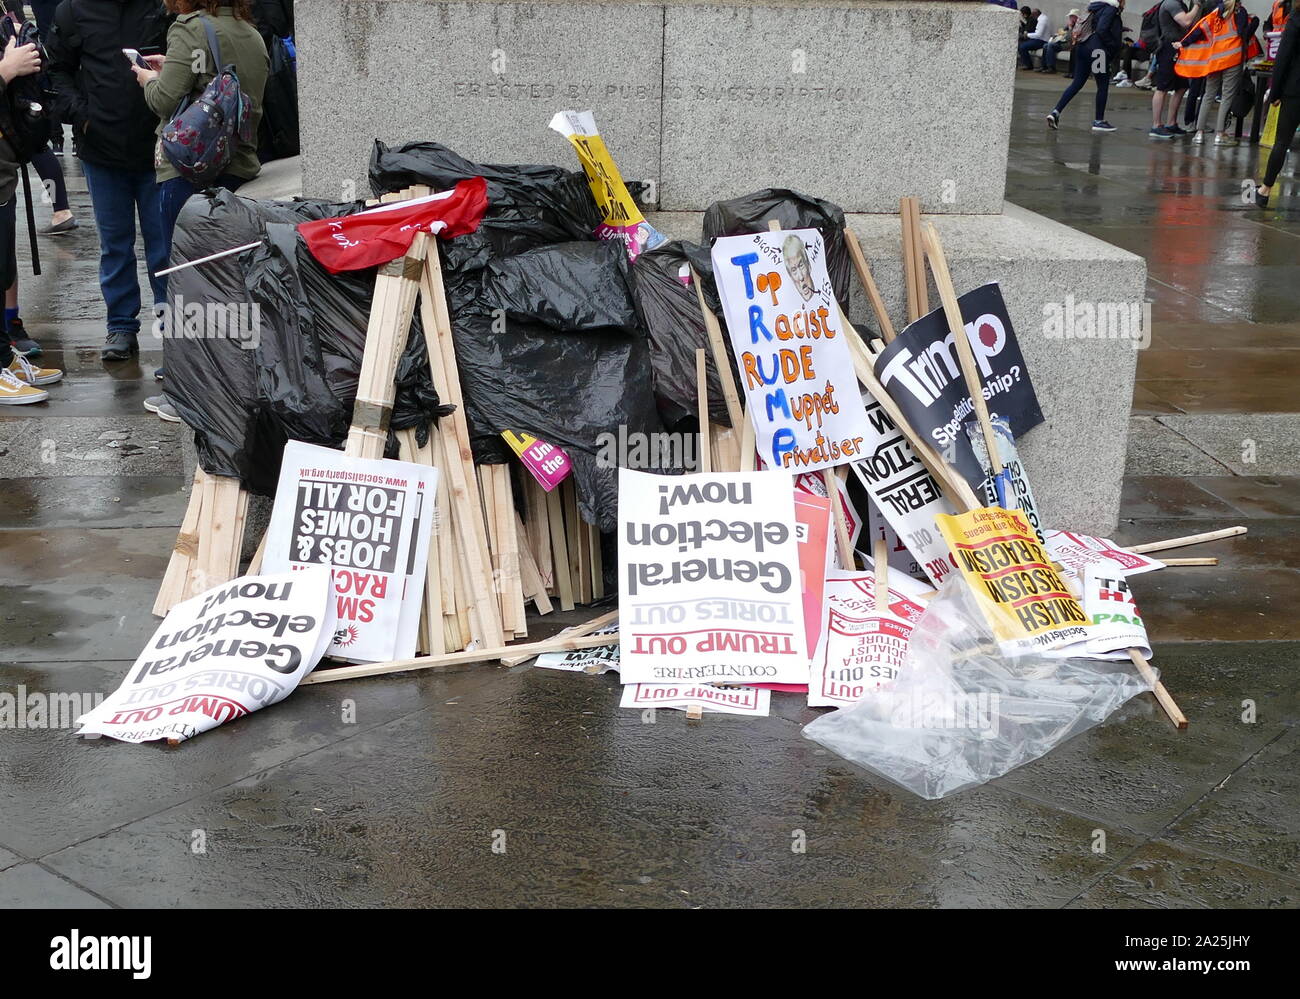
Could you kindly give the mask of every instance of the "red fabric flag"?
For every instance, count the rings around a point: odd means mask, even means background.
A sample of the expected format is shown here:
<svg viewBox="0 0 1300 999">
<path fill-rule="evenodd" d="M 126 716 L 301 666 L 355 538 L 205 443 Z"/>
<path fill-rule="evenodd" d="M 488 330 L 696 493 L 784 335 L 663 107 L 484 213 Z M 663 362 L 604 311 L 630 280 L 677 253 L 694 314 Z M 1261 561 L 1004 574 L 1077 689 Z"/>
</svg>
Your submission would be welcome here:
<svg viewBox="0 0 1300 999">
<path fill-rule="evenodd" d="M 313 257 L 332 274 L 382 265 L 404 255 L 409 249 L 417 232 L 425 232 L 449 238 L 475 232 L 487 207 L 487 188 L 485 178 L 473 177 L 459 182 L 452 190 L 421 198 L 386 205 L 351 215 L 305 222 L 296 226 Z"/>
</svg>

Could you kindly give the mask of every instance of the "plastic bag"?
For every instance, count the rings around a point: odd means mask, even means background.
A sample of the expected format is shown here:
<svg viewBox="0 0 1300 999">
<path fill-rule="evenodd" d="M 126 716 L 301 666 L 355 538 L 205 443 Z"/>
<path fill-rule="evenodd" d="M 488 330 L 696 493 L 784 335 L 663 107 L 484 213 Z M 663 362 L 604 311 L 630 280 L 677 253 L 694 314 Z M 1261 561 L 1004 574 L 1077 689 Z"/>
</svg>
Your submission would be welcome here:
<svg viewBox="0 0 1300 999">
<path fill-rule="evenodd" d="M 802 734 L 852 762 L 873 771 L 924 798 L 935 799 L 984 783 L 1042 756 L 1067 739 L 1100 723 L 1128 699 L 1152 688 L 1130 664 L 1092 660 L 1052 660 L 1036 655 L 1004 657 L 966 582 L 954 575 L 947 581 L 916 624 L 900 675 L 891 688 L 881 688 L 851 707 L 826 714 L 805 726 Z"/>
<path fill-rule="evenodd" d="M 704 245 L 707 249 L 717 237 L 759 232 L 768 229 L 768 221 L 774 218 L 782 229 L 816 228 L 821 234 L 827 251 L 826 267 L 837 301 L 847 315 L 850 310 L 852 287 L 852 264 L 845 241 L 844 233 L 846 222 L 843 210 L 832 203 L 787 189 L 764 189 L 738 198 L 714 203 L 706 210 L 703 221 Z M 718 306 L 716 295 L 710 304 Z"/>
<path fill-rule="evenodd" d="M 167 292 L 173 327 L 164 341 L 165 393 L 187 425 L 193 429 L 200 464 L 208 473 L 239 478 L 254 493 L 273 496 L 284 442 L 291 438 L 338 448 L 346 438 L 358 381 L 374 283 L 373 269 L 330 276 L 304 248 L 293 226 L 304 220 L 350 214 L 363 209 L 362 203 L 335 204 L 321 201 L 256 202 L 223 190 L 190 198 L 182 211 L 173 244 L 173 262 L 184 262 L 227 248 L 261 240 L 259 248 L 170 274 Z M 446 412 L 432 388 L 418 313 L 398 365 L 391 429 L 416 427 L 423 433 L 432 419 Z M 228 336 L 214 336 L 214 310 L 227 311 Z"/>
<path fill-rule="evenodd" d="M 477 462 L 499 463 L 510 459 L 502 431 L 525 432 L 564 448 L 572 460 L 582 518 L 608 532 L 615 528 L 617 494 L 616 463 L 597 460 L 605 441 L 664 432 L 655 403 L 648 340 L 629 296 L 627 261 L 620 245 L 596 242 L 591 234 L 601 222 L 583 174 L 549 166 L 476 164 L 435 143 L 415 143 L 392 149 L 376 142 L 369 175 L 377 193 L 422 183 L 442 190 L 469 176 L 483 176 L 488 182 L 489 208 L 477 232 L 440 245 L 444 279 L 471 442 Z"/>
<path fill-rule="evenodd" d="M 706 378 L 711 422 L 721 426 L 730 426 L 730 420 L 691 273 L 686 244 L 674 241 L 641 254 L 631 269 L 631 282 L 634 300 L 649 340 L 655 395 L 664 424 L 674 430 L 685 420 L 697 421 L 695 351 L 701 348 L 706 349 Z M 736 370 L 729 339 L 723 336 L 732 372 Z"/>
</svg>

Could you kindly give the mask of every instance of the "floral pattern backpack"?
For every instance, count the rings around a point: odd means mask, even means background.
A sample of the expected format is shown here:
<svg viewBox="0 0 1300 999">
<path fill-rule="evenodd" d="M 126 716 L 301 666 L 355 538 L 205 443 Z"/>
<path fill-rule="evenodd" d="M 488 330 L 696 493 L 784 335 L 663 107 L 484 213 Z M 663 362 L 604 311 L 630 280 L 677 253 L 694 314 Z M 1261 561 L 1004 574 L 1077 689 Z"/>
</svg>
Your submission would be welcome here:
<svg viewBox="0 0 1300 999">
<path fill-rule="evenodd" d="M 207 185 L 223 173 L 231 161 L 238 141 L 251 142 L 251 103 L 243 94 L 233 65 L 222 66 L 219 40 L 210 21 L 201 16 L 216 74 L 198 99 L 184 98 L 173 117 L 163 129 L 161 139 L 162 152 L 181 175 L 197 187 Z"/>
</svg>

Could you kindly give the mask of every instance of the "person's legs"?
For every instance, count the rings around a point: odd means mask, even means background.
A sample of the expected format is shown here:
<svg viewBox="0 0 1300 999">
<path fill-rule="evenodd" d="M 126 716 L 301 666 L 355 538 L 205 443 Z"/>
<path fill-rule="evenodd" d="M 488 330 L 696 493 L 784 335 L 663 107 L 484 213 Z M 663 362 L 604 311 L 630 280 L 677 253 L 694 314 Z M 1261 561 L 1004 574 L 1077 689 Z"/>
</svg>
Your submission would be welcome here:
<svg viewBox="0 0 1300 999">
<path fill-rule="evenodd" d="M 1097 91 L 1095 102 L 1095 121 L 1104 121 L 1108 96 L 1109 76 L 1107 72 L 1094 74 Z"/>
<path fill-rule="evenodd" d="M 159 207 L 165 243 L 169 257 L 176 221 L 182 208 L 195 189 L 189 181 L 182 177 L 175 177 L 158 183 Z"/>
<path fill-rule="evenodd" d="M 1183 122 L 1187 127 L 1195 128 L 1199 113 L 1200 99 L 1204 89 L 1205 82 L 1204 78 L 1195 78 L 1190 81 L 1189 86 L 1186 92 L 1183 110 Z"/>
<path fill-rule="evenodd" d="M 1226 120 L 1240 87 L 1243 71 L 1243 65 L 1239 64 L 1225 70 L 1220 74 L 1222 98 L 1217 114 L 1216 123 L 1216 131 L 1220 136 L 1224 135 Z"/>
<path fill-rule="evenodd" d="M 144 243 L 145 254 L 151 288 L 155 307 L 166 303 L 167 285 L 166 276 L 156 277 L 157 272 L 169 267 L 170 251 L 170 234 L 165 230 L 161 204 L 160 190 L 153 171 L 141 171 L 133 174 L 134 196 Z"/>
<path fill-rule="evenodd" d="M 1268 159 L 1261 189 L 1266 196 L 1275 183 L 1280 173 L 1290 147 L 1300 126 L 1300 98 L 1283 97 L 1279 110 L 1274 143 Z"/>
<path fill-rule="evenodd" d="M 1050 42 L 1044 46 L 1043 51 L 1041 72 L 1045 72 L 1056 73 L 1056 59 L 1059 46 L 1055 43 Z"/>
<path fill-rule="evenodd" d="M 1043 39 L 1028 39 L 1020 44 L 1019 49 L 1021 61 L 1024 68 L 1032 70 L 1034 68 L 1032 56 L 1032 52 L 1044 47 L 1045 43 Z"/>
<path fill-rule="evenodd" d="M 137 263 L 135 251 L 135 172 L 106 167 L 83 160 L 83 172 L 86 178 L 100 244 L 100 260 L 99 277 L 107 314 L 106 324 L 109 334 L 125 334 L 133 341 L 139 330 L 140 292 L 136 271 Z"/>
<path fill-rule="evenodd" d="M 1069 84 L 1054 108 L 1054 113 L 1059 115 L 1083 86 L 1089 75 L 1089 68 L 1085 57 L 1079 55 L 1074 61 L 1074 70 L 1072 82 Z"/>
<path fill-rule="evenodd" d="M 45 186 L 46 196 L 51 199 L 53 210 L 56 214 L 69 211 L 69 204 L 63 169 L 48 145 L 31 157 L 31 162 Z"/>
<path fill-rule="evenodd" d="M 1205 77 L 1202 92 L 1200 96 L 1200 106 L 1196 120 L 1196 127 L 1198 131 L 1204 131 L 1208 122 L 1210 111 L 1214 104 L 1214 98 L 1218 91 L 1221 84 L 1223 73 L 1211 73 Z"/>
<path fill-rule="evenodd" d="M 1178 120 L 1178 113 L 1186 92 L 1185 88 L 1179 88 L 1174 90 L 1169 96 L 1166 103 L 1167 111 L 1167 125 L 1170 126 L 1176 125 Z"/>
</svg>

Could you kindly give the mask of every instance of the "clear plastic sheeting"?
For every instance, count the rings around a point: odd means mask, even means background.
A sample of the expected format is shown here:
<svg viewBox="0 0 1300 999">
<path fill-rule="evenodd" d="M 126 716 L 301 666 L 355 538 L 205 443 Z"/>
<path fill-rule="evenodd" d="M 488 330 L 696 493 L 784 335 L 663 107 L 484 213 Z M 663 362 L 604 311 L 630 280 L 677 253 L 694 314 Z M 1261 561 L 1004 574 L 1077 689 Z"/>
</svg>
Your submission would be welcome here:
<svg viewBox="0 0 1300 999">
<path fill-rule="evenodd" d="M 1075 659 L 1053 660 L 1034 654 L 1010 658 L 1003 656 L 966 582 L 950 576 L 915 626 L 901 673 L 891 688 L 881 688 L 851 707 L 825 714 L 805 727 L 802 734 L 852 762 L 877 773 L 923 798 L 937 799 L 986 782 L 1042 756 L 1071 737 L 1098 724 L 1129 699 L 1152 688 L 1130 663 Z"/>
</svg>

